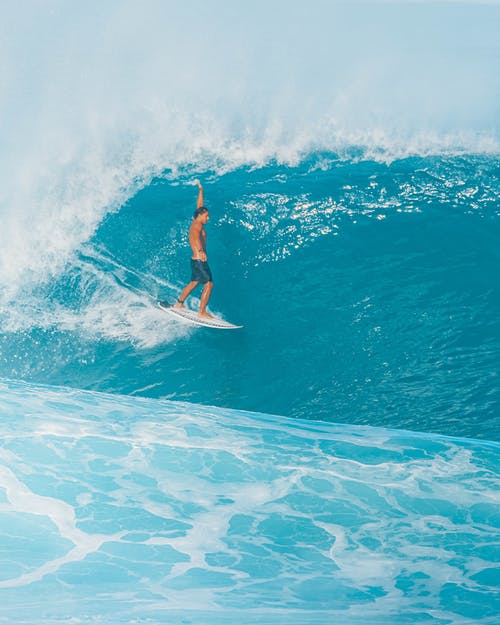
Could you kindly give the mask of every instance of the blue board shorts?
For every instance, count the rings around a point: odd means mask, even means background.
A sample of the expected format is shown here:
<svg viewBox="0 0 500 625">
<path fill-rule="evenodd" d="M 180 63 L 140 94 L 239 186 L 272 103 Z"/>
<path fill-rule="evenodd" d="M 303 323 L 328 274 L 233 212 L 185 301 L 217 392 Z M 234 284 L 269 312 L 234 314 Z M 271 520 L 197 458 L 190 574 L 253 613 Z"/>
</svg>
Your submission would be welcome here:
<svg viewBox="0 0 500 625">
<path fill-rule="evenodd" d="M 211 271 L 207 262 L 205 261 L 191 259 L 191 269 L 192 273 L 191 277 L 191 281 L 196 282 L 203 284 L 213 281 Z"/>
</svg>

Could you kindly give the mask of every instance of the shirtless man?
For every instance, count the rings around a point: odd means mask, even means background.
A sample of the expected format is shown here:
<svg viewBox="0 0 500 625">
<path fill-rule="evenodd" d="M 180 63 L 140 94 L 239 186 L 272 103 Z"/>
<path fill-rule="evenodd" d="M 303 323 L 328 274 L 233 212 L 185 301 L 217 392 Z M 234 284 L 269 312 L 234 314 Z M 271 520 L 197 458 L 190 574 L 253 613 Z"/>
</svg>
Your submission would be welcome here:
<svg viewBox="0 0 500 625">
<path fill-rule="evenodd" d="M 192 250 L 191 267 L 192 274 L 191 280 L 183 290 L 174 306 L 176 308 L 183 308 L 186 300 L 193 290 L 200 284 L 204 285 L 201 297 L 199 312 L 199 317 L 205 317 L 212 318 L 213 316 L 208 313 L 206 309 L 213 287 L 212 275 L 207 261 L 206 244 L 207 237 L 205 227 L 209 219 L 209 212 L 204 206 L 203 189 L 200 182 L 196 181 L 199 190 L 197 202 L 197 205 L 189 231 L 189 242 Z"/>
</svg>

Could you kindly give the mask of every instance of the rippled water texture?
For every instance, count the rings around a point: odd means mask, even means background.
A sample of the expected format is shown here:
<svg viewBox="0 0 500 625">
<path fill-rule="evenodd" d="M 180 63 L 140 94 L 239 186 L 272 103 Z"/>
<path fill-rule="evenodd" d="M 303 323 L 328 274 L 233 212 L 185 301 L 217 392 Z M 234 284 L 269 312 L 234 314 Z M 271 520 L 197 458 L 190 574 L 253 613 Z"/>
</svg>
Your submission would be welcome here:
<svg viewBox="0 0 500 625">
<path fill-rule="evenodd" d="M 9 622 L 44 624 L 63 623 L 173 622 L 320 623 L 326 619 L 346 623 L 439 623 L 494 624 L 499 605 L 495 591 L 498 530 L 497 481 L 498 445 L 373 428 L 321 424 L 183 404 L 42 388 L 12 383 L 1 387 L 0 506 L 0 617 Z"/>
</svg>

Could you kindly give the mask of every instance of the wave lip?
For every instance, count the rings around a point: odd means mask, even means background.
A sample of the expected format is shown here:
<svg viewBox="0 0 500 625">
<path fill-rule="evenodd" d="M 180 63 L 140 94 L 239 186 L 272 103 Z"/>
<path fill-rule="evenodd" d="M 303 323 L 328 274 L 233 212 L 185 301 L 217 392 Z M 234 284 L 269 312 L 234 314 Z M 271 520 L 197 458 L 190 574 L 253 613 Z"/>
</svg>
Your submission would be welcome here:
<svg viewBox="0 0 500 625">
<path fill-rule="evenodd" d="M 155 620 L 210 622 L 269 622 L 314 623 L 334 614 L 345 623 L 365 623 L 367 613 L 373 623 L 492 623 L 499 608 L 494 589 L 494 543 L 498 535 L 498 509 L 495 491 L 499 461 L 499 445 L 384 429 L 320 424 L 200 406 L 6 382 L 0 388 L 1 433 L 0 466 L 1 618 L 18 622 L 57 623 L 71 618 L 79 622 L 145 622 Z"/>
</svg>

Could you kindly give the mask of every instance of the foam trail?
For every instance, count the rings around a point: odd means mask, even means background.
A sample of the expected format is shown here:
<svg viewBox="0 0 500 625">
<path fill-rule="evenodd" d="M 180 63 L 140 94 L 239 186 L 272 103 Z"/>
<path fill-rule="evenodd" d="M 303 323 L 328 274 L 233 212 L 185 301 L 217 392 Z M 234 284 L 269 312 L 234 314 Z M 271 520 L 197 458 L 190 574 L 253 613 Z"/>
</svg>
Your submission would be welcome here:
<svg viewBox="0 0 500 625">
<path fill-rule="evenodd" d="M 10 513 L 20 514 L 41 515 L 50 519 L 58 529 L 60 537 L 76 545 L 62 557 L 49 561 L 42 566 L 30 572 L 11 580 L 0 581 L 0 588 L 5 588 L 17 586 L 25 586 L 42 579 L 47 575 L 56 573 L 60 567 L 68 563 L 84 560 L 87 555 L 98 550 L 110 537 L 106 535 L 99 535 L 90 536 L 78 530 L 75 524 L 75 516 L 73 507 L 55 498 L 38 496 L 32 492 L 6 467 L 2 466 L 0 470 L 0 488 L 4 489 L 9 505 L 8 509 Z M 4 460 L 9 461 L 9 455 L 2 454 Z M 118 532 L 114 539 L 119 539 L 122 534 Z"/>
</svg>

